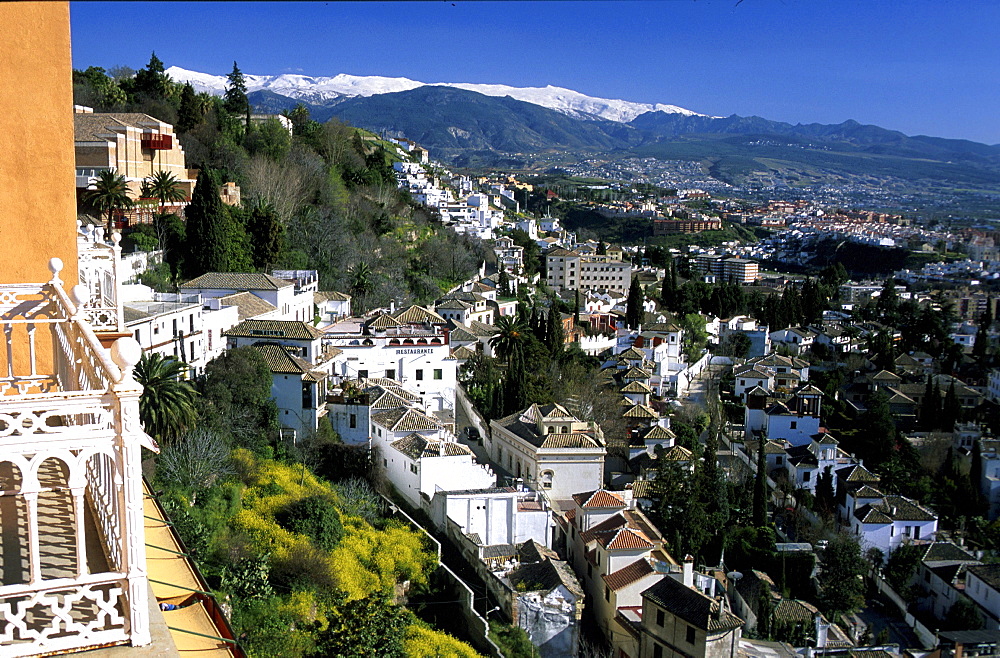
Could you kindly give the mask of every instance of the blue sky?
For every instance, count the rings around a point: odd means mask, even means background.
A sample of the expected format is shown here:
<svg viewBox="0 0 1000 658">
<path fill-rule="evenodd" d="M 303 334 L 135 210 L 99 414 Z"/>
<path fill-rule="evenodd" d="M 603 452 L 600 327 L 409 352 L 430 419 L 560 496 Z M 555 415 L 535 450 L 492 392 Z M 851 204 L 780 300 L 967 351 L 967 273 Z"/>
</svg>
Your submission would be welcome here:
<svg viewBox="0 0 1000 658">
<path fill-rule="evenodd" d="M 319 76 L 339 74 L 401 76 L 426 82 L 465 82 L 567 87 L 592 96 L 674 104 L 713 115 L 756 115 L 782 121 L 834 123 L 852 119 L 906 132 L 1000 143 L 1000 3 L 976 0 L 901 2 L 873 0 L 680 0 L 653 2 L 454 2 L 185 3 L 72 2 L 71 9 L 74 67 L 144 66 L 153 50 L 168 65 L 217 74 L 228 73 L 235 59 L 244 73 L 271 74 L 293 72 Z"/>
</svg>

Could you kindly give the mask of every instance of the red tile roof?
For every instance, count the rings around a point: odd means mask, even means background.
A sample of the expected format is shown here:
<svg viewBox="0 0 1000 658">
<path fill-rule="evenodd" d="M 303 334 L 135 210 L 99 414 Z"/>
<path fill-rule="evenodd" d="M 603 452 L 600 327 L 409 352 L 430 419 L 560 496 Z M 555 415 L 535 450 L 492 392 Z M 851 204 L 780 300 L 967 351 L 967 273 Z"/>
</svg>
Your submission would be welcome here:
<svg viewBox="0 0 1000 658">
<path fill-rule="evenodd" d="M 626 506 L 621 497 L 614 493 L 601 489 L 591 492 L 586 492 L 572 495 L 574 500 L 580 508 L 586 509 L 607 508 L 620 508 Z"/>
<path fill-rule="evenodd" d="M 655 572 L 647 559 L 643 558 L 636 561 L 629 565 L 610 574 L 605 574 L 602 577 L 608 587 L 613 590 L 617 591 L 636 582 L 646 576 Z"/>
</svg>

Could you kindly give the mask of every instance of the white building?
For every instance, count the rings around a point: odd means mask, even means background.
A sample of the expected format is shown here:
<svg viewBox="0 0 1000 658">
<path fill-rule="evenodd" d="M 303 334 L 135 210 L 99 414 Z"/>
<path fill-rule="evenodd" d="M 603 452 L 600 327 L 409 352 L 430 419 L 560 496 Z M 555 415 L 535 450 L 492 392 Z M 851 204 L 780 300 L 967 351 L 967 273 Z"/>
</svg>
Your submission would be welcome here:
<svg viewBox="0 0 1000 658">
<path fill-rule="evenodd" d="M 272 396 L 279 410 L 279 421 L 284 427 L 295 430 L 300 437 L 316 430 L 320 418 L 326 414 L 326 397 L 330 378 L 342 356 L 340 351 L 323 344 L 321 332 L 305 322 L 252 319 L 242 322 L 224 333 L 230 349 L 252 345 L 264 358 L 272 372 Z"/>
<path fill-rule="evenodd" d="M 896 495 L 884 495 L 872 486 L 864 486 L 846 494 L 846 507 L 848 511 L 848 529 L 859 538 L 863 548 L 879 548 L 887 556 L 904 542 L 919 541 L 934 541 L 937 529 L 937 518 L 935 514 L 914 501 L 905 497 Z"/>
<path fill-rule="evenodd" d="M 221 298 L 241 292 L 249 292 L 266 301 L 277 309 L 278 319 L 310 322 L 314 319 L 313 292 L 310 285 L 298 291 L 297 281 L 281 279 L 269 275 L 257 273 L 207 273 L 180 286 L 181 292 L 187 294 L 199 294 L 204 298 Z"/>
<path fill-rule="evenodd" d="M 546 253 L 546 283 L 556 291 L 580 289 L 580 290 L 603 289 L 615 293 L 626 295 L 631 285 L 632 265 L 605 255 L 582 255 L 576 252 L 557 247 Z"/>
<path fill-rule="evenodd" d="M 488 467 L 478 464 L 469 448 L 457 442 L 454 436 L 433 418 L 415 409 L 403 407 L 372 414 L 370 430 L 375 458 L 394 488 L 415 508 L 431 514 L 431 502 L 437 491 L 462 490 L 468 488 L 492 488 L 496 481 L 496 476 Z"/>
<path fill-rule="evenodd" d="M 425 408 L 433 412 L 453 409 L 457 382 L 457 362 L 451 355 L 447 325 L 419 321 L 404 323 L 387 314 L 380 314 L 365 320 L 351 318 L 323 328 L 324 342 L 343 351 L 345 358 L 339 362 L 335 375 L 341 379 L 363 380 L 370 378 L 384 378 L 396 380 L 423 398 Z"/>
<path fill-rule="evenodd" d="M 531 486 L 545 491 L 551 499 L 561 500 L 569 498 L 575 492 L 599 488 L 603 482 L 604 459 L 606 452 L 600 428 L 596 424 L 580 421 L 558 404 L 532 405 L 525 410 L 491 422 L 491 436 L 487 442 L 488 451 L 495 463 L 517 478 L 522 478 Z"/>
<path fill-rule="evenodd" d="M 437 528 L 454 536 L 474 535 L 479 545 L 518 545 L 529 540 L 546 547 L 552 547 L 552 513 L 545 498 L 537 492 L 503 488 L 473 489 L 437 492 L 432 502 L 432 518 Z"/>
<path fill-rule="evenodd" d="M 1000 629 L 1000 564 L 971 565 L 967 571 L 965 593 L 988 614 L 987 628 L 993 630 Z"/>
</svg>

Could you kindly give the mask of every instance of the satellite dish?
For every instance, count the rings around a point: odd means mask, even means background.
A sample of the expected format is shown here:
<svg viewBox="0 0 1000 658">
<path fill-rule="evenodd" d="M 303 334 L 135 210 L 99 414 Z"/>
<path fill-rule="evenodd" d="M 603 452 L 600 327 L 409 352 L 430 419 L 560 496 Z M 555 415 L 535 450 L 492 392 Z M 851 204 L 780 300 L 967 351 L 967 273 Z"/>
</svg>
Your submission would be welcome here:
<svg viewBox="0 0 1000 658">
<path fill-rule="evenodd" d="M 738 571 L 733 571 L 726 574 L 727 578 L 732 580 L 737 581 L 743 577 L 742 573 Z"/>
</svg>

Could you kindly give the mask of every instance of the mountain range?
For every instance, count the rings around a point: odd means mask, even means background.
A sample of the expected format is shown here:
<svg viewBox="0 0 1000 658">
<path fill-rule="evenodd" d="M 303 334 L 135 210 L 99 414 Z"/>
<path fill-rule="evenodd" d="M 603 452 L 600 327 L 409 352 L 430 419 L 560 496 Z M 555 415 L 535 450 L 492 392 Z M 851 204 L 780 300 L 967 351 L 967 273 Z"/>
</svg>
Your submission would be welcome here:
<svg viewBox="0 0 1000 658">
<path fill-rule="evenodd" d="M 714 177 L 734 185 L 774 180 L 792 186 L 862 183 L 893 186 L 896 191 L 931 192 L 965 190 L 1000 193 L 1000 146 L 962 140 L 915 136 L 850 120 L 839 124 L 793 124 L 752 116 L 712 117 L 668 104 L 643 104 L 623 100 L 596 98 L 558 87 L 530 88 L 458 83 L 432 85 L 403 78 L 339 75 L 330 77 L 312 77 L 299 75 L 245 76 L 251 103 L 261 112 L 276 113 L 304 104 L 319 122 L 334 117 L 387 136 L 404 136 L 430 148 L 434 157 L 457 166 L 501 166 L 529 168 L 540 163 L 569 162 L 598 154 L 605 158 L 654 157 L 663 160 L 696 160 Z M 172 67 L 166 71 L 174 80 L 190 82 L 198 91 L 224 94 L 227 78 Z"/>
</svg>

